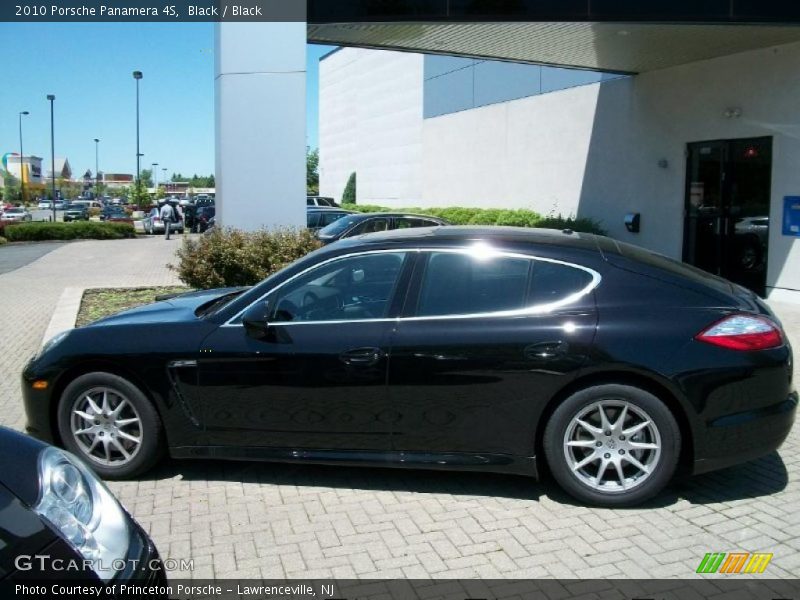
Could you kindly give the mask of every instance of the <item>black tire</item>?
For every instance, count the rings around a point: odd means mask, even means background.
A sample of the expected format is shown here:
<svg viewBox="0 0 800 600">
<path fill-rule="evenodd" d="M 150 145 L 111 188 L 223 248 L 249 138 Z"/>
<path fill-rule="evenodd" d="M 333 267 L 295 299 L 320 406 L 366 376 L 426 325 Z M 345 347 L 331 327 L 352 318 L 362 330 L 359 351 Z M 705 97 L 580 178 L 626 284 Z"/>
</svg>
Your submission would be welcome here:
<svg viewBox="0 0 800 600">
<path fill-rule="evenodd" d="M 570 396 L 557 407 L 546 425 L 543 442 L 546 459 L 554 478 L 567 493 L 584 503 L 606 507 L 621 507 L 639 504 L 659 493 L 670 481 L 674 473 L 680 456 L 681 436 L 677 422 L 668 407 L 656 396 L 639 388 L 617 384 L 604 384 L 583 389 Z M 633 439 L 637 436 L 647 435 L 652 429 L 633 435 L 625 443 L 625 436 L 605 435 L 611 430 L 589 435 L 596 436 L 590 447 L 571 449 L 567 447 L 567 433 L 579 430 L 589 440 L 583 427 L 573 424 L 573 420 L 586 410 L 590 416 L 599 401 L 608 402 L 603 410 L 615 427 L 615 418 L 621 414 L 621 407 L 628 404 L 628 420 L 644 413 L 652 424 L 661 444 L 658 455 L 638 450 L 638 456 L 631 451 L 630 445 L 643 443 Z M 627 482 L 626 471 L 620 477 L 612 464 L 599 485 L 608 489 L 595 488 L 587 478 L 595 473 L 585 471 L 595 468 L 595 462 L 582 469 L 575 470 L 567 455 L 574 452 L 584 452 L 577 458 L 584 458 L 595 452 L 603 465 L 605 459 L 618 459 L 615 453 L 626 454 L 620 446 L 627 443 L 629 457 L 640 458 L 655 456 L 654 463 L 645 465 L 650 469 L 638 482 L 634 479 L 629 483 L 630 489 L 613 489 L 615 476 L 618 483 L 623 479 Z M 639 471 L 635 466 L 622 462 L 624 469 Z"/>
<path fill-rule="evenodd" d="M 152 402 L 134 384 L 119 376 L 104 372 L 93 372 L 78 377 L 67 386 L 60 399 L 57 414 L 59 431 L 64 447 L 80 458 L 104 479 L 125 479 L 135 477 L 152 468 L 163 456 L 166 444 L 162 422 Z M 87 395 L 92 389 L 105 388 L 125 398 L 135 410 L 140 425 L 136 430 L 141 441 L 136 451 L 128 461 L 120 464 L 110 465 L 101 464 L 94 456 L 88 454 L 72 432 L 71 418 L 74 405 Z"/>
</svg>

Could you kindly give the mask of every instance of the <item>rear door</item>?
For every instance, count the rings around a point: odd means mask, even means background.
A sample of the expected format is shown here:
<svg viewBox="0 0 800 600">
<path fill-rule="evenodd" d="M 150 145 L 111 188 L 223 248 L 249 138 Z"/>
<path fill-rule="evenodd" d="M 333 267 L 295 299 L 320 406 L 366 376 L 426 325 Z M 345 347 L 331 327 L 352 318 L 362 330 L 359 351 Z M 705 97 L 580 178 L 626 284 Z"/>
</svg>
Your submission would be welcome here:
<svg viewBox="0 0 800 600">
<path fill-rule="evenodd" d="M 592 289 L 599 283 L 599 274 L 579 266 L 513 254 L 483 255 L 469 251 L 428 251 L 416 270 L 408 304 L 393 339 L 389 379 L 389 401 L 394 413 L 393 446 L 394 451 L 492 453 L 533 456 L 536 425 L 541 410 L 554 393 L 574 378 L 586 359 L 596 329 L 597 317 Z"/>
</svg>

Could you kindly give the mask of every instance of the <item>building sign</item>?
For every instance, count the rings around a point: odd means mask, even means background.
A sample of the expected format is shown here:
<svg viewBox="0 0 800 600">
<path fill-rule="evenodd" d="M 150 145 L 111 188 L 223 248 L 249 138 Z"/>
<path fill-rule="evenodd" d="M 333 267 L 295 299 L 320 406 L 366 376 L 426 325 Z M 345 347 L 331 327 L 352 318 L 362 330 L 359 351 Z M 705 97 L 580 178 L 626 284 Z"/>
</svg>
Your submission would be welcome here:
<svg viewBox="0 0 800 600">
<path fill-rule="evenodd" d="M 782 235 L 789 236 L 800 237 L 800 196 L 786 196 L 784 199 L 783 224 Z"/>
</svg>

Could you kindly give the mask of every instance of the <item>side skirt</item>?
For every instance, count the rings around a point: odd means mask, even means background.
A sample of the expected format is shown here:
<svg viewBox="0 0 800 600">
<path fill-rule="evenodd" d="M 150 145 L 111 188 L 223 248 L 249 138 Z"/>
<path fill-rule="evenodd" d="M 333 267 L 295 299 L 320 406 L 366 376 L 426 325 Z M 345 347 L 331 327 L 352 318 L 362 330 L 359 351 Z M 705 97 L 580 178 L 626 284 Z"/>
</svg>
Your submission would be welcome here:
<svg viewBox="0 0 800 600">
<path fill-rule="evenodd" d="M 194 446 L 170 447 L 170 455 L 174 458 L 207 458 L 237 460 L 249 460 L 270 462 L 400 468 L 463 471 L 482 471 L 520 475 L 538 478 L 538 474 L 535 457 L 526 457 L 498 454 L 444 453 L 406 452 L 396 451 L 382 452 L 374 451 L 318 450 L 260 447 Z"/>
</svg>

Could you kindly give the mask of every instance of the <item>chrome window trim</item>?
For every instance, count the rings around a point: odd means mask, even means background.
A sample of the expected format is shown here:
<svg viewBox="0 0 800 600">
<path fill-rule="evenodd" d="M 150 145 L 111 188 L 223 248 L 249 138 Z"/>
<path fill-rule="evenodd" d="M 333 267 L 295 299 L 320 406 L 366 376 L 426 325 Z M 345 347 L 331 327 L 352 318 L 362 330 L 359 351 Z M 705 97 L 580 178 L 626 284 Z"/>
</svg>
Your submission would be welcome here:
<svg viewBox="0 0 800 600">
<path fill-rule="evenodd" d="M 589 274 L 592 279 L 584 288 L 558 301 L 530 306 L 519 309 L 478 313 L 385 318 L 284 322 L 271 323 L 270 326 L 292 326 L 351 323 L 422 321 L 439 320 L 457 320 L 481 318 L 494 318 L 523 317 L 544 314 L 573 303 L 590 293 L 601 283 L 602 276 L 592 269 L 573 263 L 552 258 L 494 249 L 490 245 L 479 243 L 468 246 L 443 248 L 431 247 L 417 247 L 413 248 L 369 250 L 350 253 L 333 257 L 309 267 L 291 277 L 248 305 L 225 322 L 221 327 L 241 327 L 242 323 L 232 323 L 255 304 L 263 301 L 269 296 L 291 282 L 311 271 L 336 261 L 356 256 L 387 253 L 411 253 L 434 252 L 474 255 L 477 249 L 487 248 L 488 252 L 487 257 L 516 258 L 557 264 L 583 271 Z"/>
</svg>

